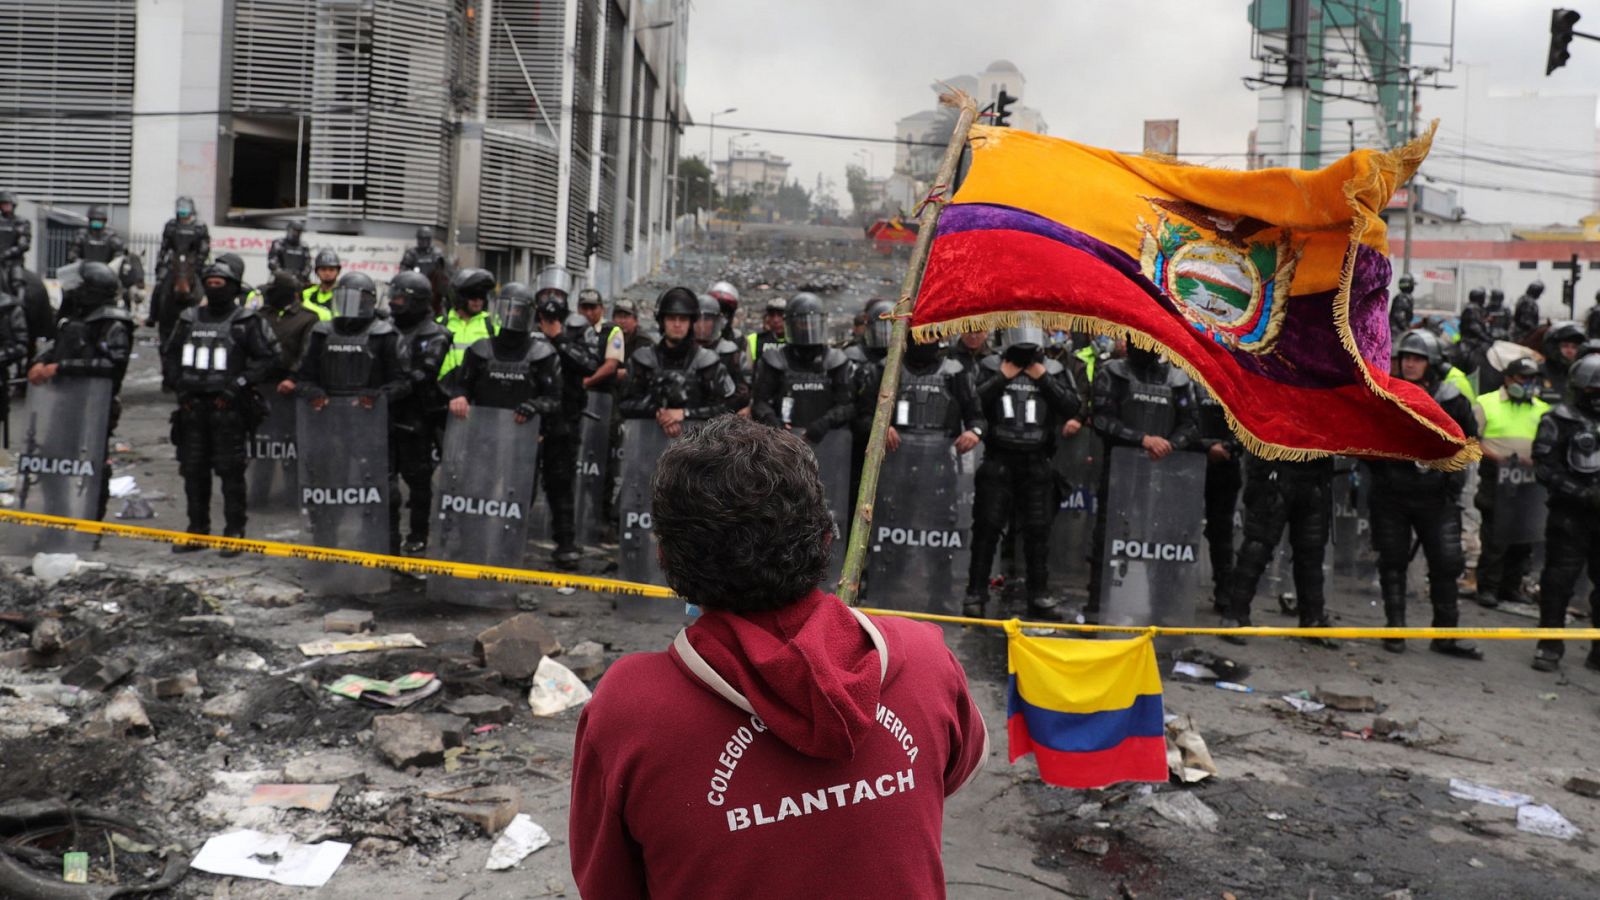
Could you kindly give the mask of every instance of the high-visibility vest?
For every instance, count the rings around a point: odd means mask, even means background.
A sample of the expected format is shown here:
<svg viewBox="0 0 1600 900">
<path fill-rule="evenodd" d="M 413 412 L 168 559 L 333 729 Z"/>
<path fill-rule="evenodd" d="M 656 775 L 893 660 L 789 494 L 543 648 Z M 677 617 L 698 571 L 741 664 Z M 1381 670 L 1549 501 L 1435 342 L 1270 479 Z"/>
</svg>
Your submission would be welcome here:
<svg viewBox="0 0 1600 900">
<path fill-rule="evenodd" d="M 487 312 L 481 312 L 468 319 L 459 315 L 457 309 L 451 308 L 442 323 L 451 336 L 451 345 L 444 358 L 439 374 L 441 379 L 462 363 L 466 352 L 477 341 L 493 336 L 495 330 L 492 319 Z"/>
<path fill-rule="evenodd" d="M 1509 399 L 1503 388 L 1480 398 L 1477 402 L 1483 414 L 1483 426 L 1481 438 L 1486 448 L 1502 455 L 1518 454 L 1526 461 L 1529 457 L 1541 418 L 1549 411 L 1551 405 L 1535 396 L 1530 402 L 1515 402 Z"/>
<path fill-rule="evenodd" d="M 1471 381 L 1460 368 L 1451 366 L 1446 376 L 1446 381 L 1456 386 L 1461 393 L 1470 401 L 1477 400 L 1477 395 Z"/>
<path fill-rule="evenodd" d="M 333 290 L 322 291 L 319 283 L 307 287 L 302 293 L 302 301 L 305 306 L 316 314 L 321 321 L 328 321 L 334 318 L 331 308 L 333 297 Z"/>
<path fill-rule="evenodd" d="M 1092 383 L 1094 377 L 1098 354 L 1096 348 L 1092 345 L 1087 345 L 1076 351 L 1074 355 L 1085 364 L 1087 380 Z"/>
</svg>

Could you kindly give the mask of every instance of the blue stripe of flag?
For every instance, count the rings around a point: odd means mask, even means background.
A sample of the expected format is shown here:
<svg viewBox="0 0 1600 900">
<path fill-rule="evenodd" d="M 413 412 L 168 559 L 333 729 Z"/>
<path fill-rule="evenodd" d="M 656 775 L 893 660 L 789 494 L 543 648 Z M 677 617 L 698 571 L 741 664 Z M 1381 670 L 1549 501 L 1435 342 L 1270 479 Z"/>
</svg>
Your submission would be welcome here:
<svg viewBox="0 0 1600 900">
<path fill-rule="evenodd" d="M 1029 704 L 1019 693 L 1015 674 L 1009 677 L 1008 694 L 1008 718 L 1021 712 L 1031 740 L 1037 744 L 1062 752 L 1093 752 L 1114 748 L 1130 737 L 1158 737 L 1164 735 L 1164 714 L 1162 696 L 1158 694 L 1140 694 L 1128 708 L 1087 713 L 1068 713 L 1045 709 Z"/>
</svg>

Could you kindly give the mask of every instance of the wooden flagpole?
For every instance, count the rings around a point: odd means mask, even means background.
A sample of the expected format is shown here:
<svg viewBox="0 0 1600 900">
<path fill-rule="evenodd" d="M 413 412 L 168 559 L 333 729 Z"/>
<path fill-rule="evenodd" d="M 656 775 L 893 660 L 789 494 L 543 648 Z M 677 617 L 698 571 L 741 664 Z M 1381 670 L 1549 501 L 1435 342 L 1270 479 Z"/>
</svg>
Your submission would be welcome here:
<svg viewBox="0 0 1600 900">
<path fill-rule="evenodd" d="M 958 108 L 959 116 L 937 173 L 934 186 L 918 217 L 918 234 L 894 311 L 895 317 L 865 457 L 838 595 L 847 604 L 854 605 L 859 596 L 861 576 L 864 567 L 880 470 L 886 449 L 887 434 L 899 385 L 901 361 L 909 329 L 909 323 L 939 216 L 947 196 L 953 193 L 953 184 L 960 158 L 978 111 L 975 101 L 965 92 L 952 88 L 940 97 L 941 104 Z"/>
</svg>

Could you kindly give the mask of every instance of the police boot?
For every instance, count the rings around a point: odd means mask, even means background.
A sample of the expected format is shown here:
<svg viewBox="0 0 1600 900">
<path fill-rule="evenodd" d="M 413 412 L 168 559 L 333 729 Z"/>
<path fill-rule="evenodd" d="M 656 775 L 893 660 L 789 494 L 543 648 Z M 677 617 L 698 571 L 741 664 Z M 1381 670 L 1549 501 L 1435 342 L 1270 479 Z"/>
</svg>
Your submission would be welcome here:
<svg viewBox="0 0 1600 900">
<path fill-rule="evenodd" d="M 399 546 L 403 553 L 410 555 L 421 553 L 425 551 L 427 546 L 427 536 L 413 533 Z"/>
<path fill-rule="evenodd" d="M 1484 659 L 1482 651 L 1469 641 L 1455 638 L 1435 638 L 1430 641 L 1429 648 L 1432 652 L 1468 659 L 1479 660 Z M 1441 628 L 1452 628 L 1457 626 L 1459 622 L 1458 611 L 1454 606 L 1446 607 L 1436 607 L 1432 627 Z"/>
<path fill-rule="evenodd" d="M 962 610 L 962 615 L 969 618 L 985 618 L 986 606 L 988 600 L 987 591 L 975 592 L 970 589 L 963 599 Z"/>
<path fill-rule="evenodd" d="M 553 558 L 556 563 L 564 568 L 576 568 L 578 562 L 581 558 L 581 553 L 575 544 L 569 542 L 558 545 L 553 554 Z"/>
<path fill-rule="evenodd" d="M 1031 619 L 1043 621 L 1056 622 L 1065 621 L 1059 607 L 1059 601 L 1055 598 L 1047 596 L 1037 596 L 1027 598 L 1027 616 Z"/>
<path fill-rule="evenodd" d="M 236 548 L 227 548 L 219 551 L 219 556 L 223 558 L 234 558 L 239 556 L 243 551 Z M 224 537 L 237 538 L 243 539 L 244 535 L 243 529 L 227 529 L 224 533 Z"/>
<path fill-rule="evenodd" d="M 1540 640 L 1537 645 L 1535 656 L 1532 663 L 1532 668 L 1538 671 L 1547 672 L 1557 671 L 1564 652 L 1564 642 L 1558 641 Z"/>
<path fill-rule="evenodd" d="M 1320 613 L 1311 617 L 1301 615 L 1300 628 L 1317 628 L 1326 629 L 1334 627 L 1331 619 L 1324 613 Z M 1303 643 L 1327 649 L 1336 649 L 1340 646 L 1334 638 L 1319 636 L 1313 636 L 1300 638 Z"/>
<path fill-rule="evenodd" d="M 1585 667 L 1592 670 L 1600 671 L 1600 641 L 1591 643 L 1591 648 L 1585 660 Z"/>
<path fill-rule="evenodd" d="M 1385 619 L 1386 627 L 1406 628 L 1406 608 L 1404 586 L 1403 580 L 1398 586 L 1383 585 L 1382 590 L 1384 599 Z M 1398 638 L 1384 638 L 1382 641 L 1383 649 L 1393 653 L 1403 653 L 1406 649 L 1405 640 Z"/>
<path fill-rule="evenodd" d="M 178 542 L 172 545 L 171 552 L 175 554 L 185 554 L 199 552 L 206 549 L 204 545 L 197 543 Z M 209 528 L 204 528 L 190 527 L 187 533 L 198 535 L 209 535 Z"/>
</svg>

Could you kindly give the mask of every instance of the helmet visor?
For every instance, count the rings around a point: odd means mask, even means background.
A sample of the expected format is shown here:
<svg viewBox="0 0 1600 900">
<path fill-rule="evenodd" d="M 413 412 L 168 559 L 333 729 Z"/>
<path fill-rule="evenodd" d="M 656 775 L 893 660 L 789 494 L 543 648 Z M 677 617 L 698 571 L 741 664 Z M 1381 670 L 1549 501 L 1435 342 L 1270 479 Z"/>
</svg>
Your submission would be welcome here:
<svg viewBox="0 0 1600 900">
<path fill-rule="evenodd" d="M 526 333 L 532 330 L 535 318 L 533 305 L 525 299 L 520 298 L 512 299 L 503 298 L 496 305 L 496 316 L 502 329 L 512 332 Z"/>
<path fill-rule="evenodd" d="M 864 335 L 865 346 L 874 349 L 883 349 L 889 346 L 893 328 L 893 321 L 888 319 L 869 318 Z"/>
<path fill-rule="evenodd" d="M 331 306 L 334 316 L 344 318 L 370 318 L 375 314 L 376 296 L 374 290 L 353 286 L 335 287 Z"/>
<path fill-rule="evenodd" d="M 83 278 L 81 272 L 81 262 L 75 262 L 57 269 L 57 278 L 62 295 L 66 295 L 75 291 L 83 286 Z"/>
<path fill-rule="evenodd" d="M 1001 335 L 1002 346 L 1008 349 L 1015 347 L 1021 349 L 1037 350 L 1044 346 L 1045 338 L 1043 330 L 1039 325 L 1031 323 L 1024 323 L 1014 327 L 1003 329 Z"/>
<path fill-rule="evenodd" d="M 702 313 L 695 323 L 694 330 L 696 341 L 707 342 L 712 340 L 722 332 L 723 322 L 721 315 L 710 316 Z"/>
<path fill-rule="evenodd" d="M 825 344 L 827 339 L 826 315 L 819 311 L 793 315 L 787 321 L 785 327 L 785 336 L 788 343 L 800 346 L 815 346 Z"/>
</svg>

